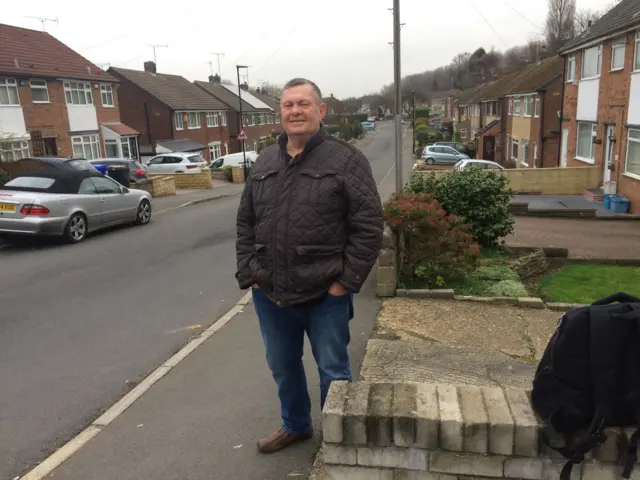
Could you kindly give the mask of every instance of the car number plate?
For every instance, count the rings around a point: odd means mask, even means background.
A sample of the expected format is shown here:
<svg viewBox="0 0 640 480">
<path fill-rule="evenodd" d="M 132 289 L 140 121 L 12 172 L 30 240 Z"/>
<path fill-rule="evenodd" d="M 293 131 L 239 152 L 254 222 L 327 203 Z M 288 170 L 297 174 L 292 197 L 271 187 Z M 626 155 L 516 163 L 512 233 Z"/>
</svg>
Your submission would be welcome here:
<svg viewBox="0 0 640 480">
<path fill-rule="evenodd" d="M 15 213 L 17 208 L 18 207 L 14 204 L 12 204 L 0 203 L 0 212 L 4 212 Z"/>
</svg>

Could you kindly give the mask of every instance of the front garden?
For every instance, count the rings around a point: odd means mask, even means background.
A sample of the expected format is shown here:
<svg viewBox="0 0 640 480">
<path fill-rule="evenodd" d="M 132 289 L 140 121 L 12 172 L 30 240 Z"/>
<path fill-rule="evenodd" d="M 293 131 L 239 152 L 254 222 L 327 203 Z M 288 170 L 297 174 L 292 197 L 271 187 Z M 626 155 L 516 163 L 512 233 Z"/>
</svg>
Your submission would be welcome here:
<svg viewBox="0 0 640 480">
<path fill-rule="evenodd" d="M 522 254 L 509 250 L 502 240 L 514 230 L 514 221 L 509 211 L 510 191 L 507 178 L 498 172 L 471 169 L 453 172 L 439 176 L 414 173 L 402 197 L 394 197 L 385 204 L 386 221 L 400 240 L 398 287 L 404 289 L 453 289 L 456 294 L 487 297 L 539 297 L 546 301 L 579 304 L 589 303 L 620 290 L 640 297 L 640 267 L 591 264 L 564 265 L 556 259 L 547 259 L 542 250 Z"/>
</svg>

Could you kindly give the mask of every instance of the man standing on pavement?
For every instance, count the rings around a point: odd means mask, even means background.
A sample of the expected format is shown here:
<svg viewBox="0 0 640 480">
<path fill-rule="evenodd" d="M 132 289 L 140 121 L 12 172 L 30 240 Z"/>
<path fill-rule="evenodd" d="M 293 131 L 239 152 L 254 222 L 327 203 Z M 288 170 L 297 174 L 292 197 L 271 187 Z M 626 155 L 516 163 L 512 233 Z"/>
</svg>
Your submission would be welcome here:
<svg viewBox="0 0 640 480">
<path fill-rule="evenodd" d="M 266 351 L 267 362 L 275 380 L 281 405 L 282 427 L 257 442 L 261 453 L 272 453 L 312 436 L 311 405 L 302 358 L 305 331 L 309 339 L 320 377 L 321 406 L 323 406 L 332 380 L 351 380 L 348 346 L 350 340 L 349 323 L 353 316 L 353 294 L 358 293 L 376 261 L 382 243 L 383 217 L 381 202 L 368 160 L 358 149 L 327 134 L 321 123 L 327 111 L 318 86 L 309 80 L 297 78 L 285 84 L 281 100 L 281 117 L 285 133 L 278 138 L 278 143 L 265 149 L 252 167 L 242 195 L 237 216 L 237 279 L 241 289 L 252 287 L 253 299 Z"/>
</svg>

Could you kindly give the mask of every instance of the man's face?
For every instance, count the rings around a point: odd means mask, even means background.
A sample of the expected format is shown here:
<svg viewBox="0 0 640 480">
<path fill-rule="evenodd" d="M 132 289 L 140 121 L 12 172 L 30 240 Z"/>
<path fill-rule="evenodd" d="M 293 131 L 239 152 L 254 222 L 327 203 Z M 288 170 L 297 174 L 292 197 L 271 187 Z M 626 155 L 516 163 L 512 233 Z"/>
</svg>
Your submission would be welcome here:
<svg viewBox="0 0 640 480">
<path fill-rule="evenodd" d="M 319 127 L 322 120 L 326 114 L 326 105 L 320 102 L 311 85 L 301 85 L 288 89 L 284 90 L 281 100 L 281 116 L 283 126 L 288 136 L 303 136 L 315 134 Z"/>
</svg>

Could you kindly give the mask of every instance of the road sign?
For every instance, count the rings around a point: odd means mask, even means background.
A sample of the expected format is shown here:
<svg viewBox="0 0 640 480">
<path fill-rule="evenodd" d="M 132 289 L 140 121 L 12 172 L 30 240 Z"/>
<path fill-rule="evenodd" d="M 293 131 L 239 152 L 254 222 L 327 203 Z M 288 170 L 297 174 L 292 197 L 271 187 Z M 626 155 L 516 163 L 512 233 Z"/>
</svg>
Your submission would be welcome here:
<svg viewBox="0 0 640 480">
<path fill-rule="evenodd" d="M 248 140 L 248 137 L 244 129 L 243 127 L 237 137 L 237 140 L 246 141 Z"/>
</svg>

